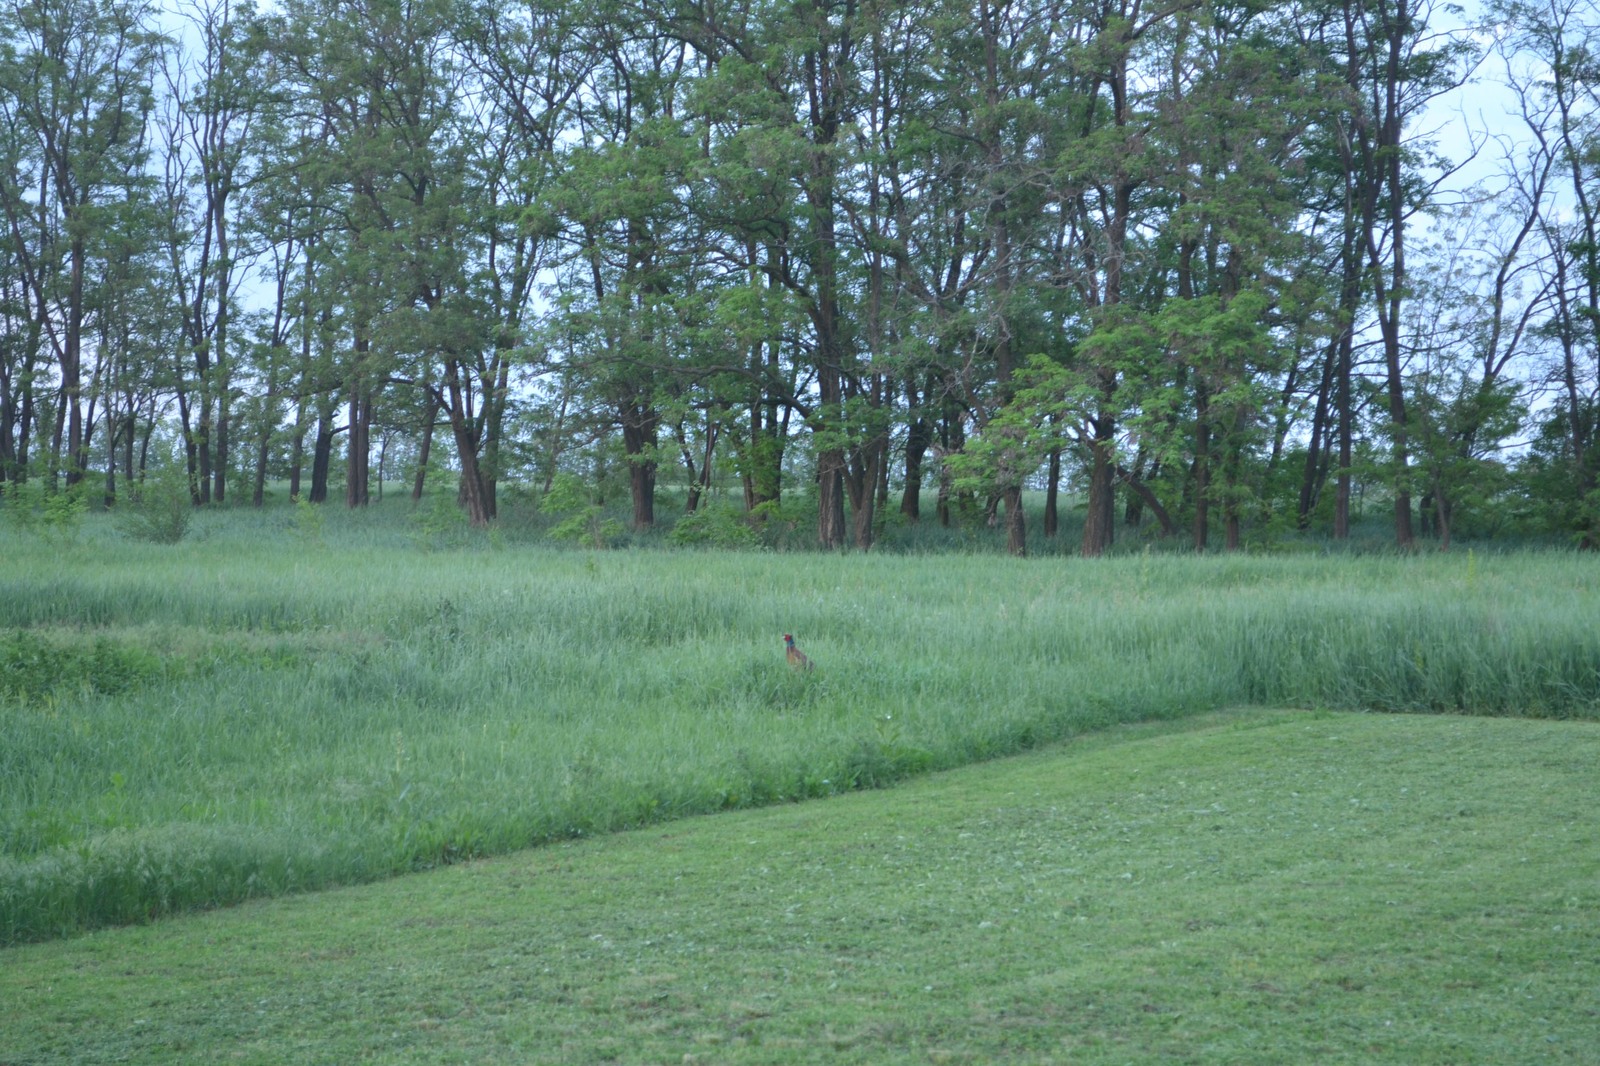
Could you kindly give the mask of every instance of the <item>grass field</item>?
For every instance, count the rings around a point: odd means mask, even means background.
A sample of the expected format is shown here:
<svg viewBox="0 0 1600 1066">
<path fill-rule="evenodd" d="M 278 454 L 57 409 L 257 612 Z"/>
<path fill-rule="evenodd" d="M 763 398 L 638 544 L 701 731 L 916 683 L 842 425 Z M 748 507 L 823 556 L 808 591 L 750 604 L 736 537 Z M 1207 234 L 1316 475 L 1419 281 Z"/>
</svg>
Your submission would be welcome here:
<svg viewBox="0 0 1600 1066">
<path fill-rule="evenodd" d="M 1600 1043 L 1600 775 L 1600 726 L 1578 722 L 1250 710 L 1102 730 L 1048 751 L 918 779 L 899 788 L 689 820 L 386 881 L 4 951 L 0 964 L 0 1063 L 10 1066 L 116 1063 L 1041 1063 L 1344 1064 L 1593 1063 Z"/>
<path fill-rule="evenodd" d="M 93 524 L 72 544 L 10 538 L 0 573 L 0 944 L 33 940 L 283 893 L 345 884 L 698 813 L 831 795 L 1019 751 L 1121 722 L 1177 718 L 1240 703 L 1573 718 L 1600 717 L 1600 568 L 1576 554 L 1424 557 L 1129 557 L 1105 560 L 675 552 L 580 552 L 480 544 L 431 551 L 377 517 L 340 515 L 308 529 L 286 512 L 265 528 L 257 515 L 228 516 L 176 548 L 128 542 Z M 780 636 L 793 631 L 819 668 L 799 676 L 784 665 Z"/>
</svg>

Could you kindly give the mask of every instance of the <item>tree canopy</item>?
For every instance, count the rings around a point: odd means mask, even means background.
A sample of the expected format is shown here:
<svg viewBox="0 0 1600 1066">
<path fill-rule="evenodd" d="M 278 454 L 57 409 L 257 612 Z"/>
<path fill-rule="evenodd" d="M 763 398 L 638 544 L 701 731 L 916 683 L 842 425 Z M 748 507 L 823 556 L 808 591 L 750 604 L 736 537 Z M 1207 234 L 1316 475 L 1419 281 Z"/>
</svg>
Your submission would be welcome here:
<svg viewBox="0 0 1600 1066">
<path fill-rule="evenodd" d="M 1045 533 L 1053 535 L 1063 486 L 1083 502 L 1082 554 L 1100 554 L 1131 529 L 1207 547 L 1239 547 L 1252 529 L 1349 535 L 1352 498 L 1366 491 L 1392 505 L 1396 545 L 1491 521 L 1600 546 L 1596 442 L 1600 364 L 1600 12 L 1569 0 L 1495 0 L 1477 26 L 1429 0 L 807 0 L 720 5 L 703 0 L 288 0 L 258 9 L 247 0 L 6 0 L 0 32 L 0 481 L 119 496 L 174 439 L 196 504 L 286 481 L 296 496 L 363 507 L 398 453 L 415 494 L 442 475 L 475 525 L 495 522 L 502 485 L 568 493 L 605 475 L 626 486 L 636 530 L 655 524 L 663 481 L 690 511 L 730 486 L 753 526 L 806 499 L 818 546 L 870 548 L 886 520 L 994 521 L 1015 553 L 1027 550 L 1023 490 L 1046 489 Z M 1452 102 L 1476 84 L 1508 118 L 1480 128 Z"/>
</svg>

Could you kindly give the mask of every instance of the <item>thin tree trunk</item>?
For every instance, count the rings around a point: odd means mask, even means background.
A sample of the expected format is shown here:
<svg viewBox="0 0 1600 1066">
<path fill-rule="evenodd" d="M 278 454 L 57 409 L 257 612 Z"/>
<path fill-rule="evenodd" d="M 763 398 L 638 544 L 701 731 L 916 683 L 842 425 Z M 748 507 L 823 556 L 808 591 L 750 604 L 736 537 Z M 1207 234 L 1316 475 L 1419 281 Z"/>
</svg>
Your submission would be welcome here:
<svg viewBox="0 0 1600 1066">
<path fill-rule="evenodd" d="M 1044 523 L 1044 537 L 1052 539 L 1058 535 L 1059 527 L 1058 500 L 1062 449 L 1057 447 L 1052 449 L 1049 455 Z"/>
<path fill-rule="evenodd" d="M 432 442 L 441 405 L 438 396 L 431 388 L 428 392 L 426 412 L 423 425 L 423 433 L 419 448 L 418 461 L 411 491 L 411 499 L 414 504 L 420 502 L 424 492 L 431 454 Z"/>
<path fill-rule="evenodd" d="M 490 523 L 478 459 L 478 446 L 461 365 L 457 359 L 447 358 L 444 364 L 448 403 L 447 408 L 461 474 L 461 492 L 471 525 L 477 528 L 484 528 Z"/>
<path fill-rule="evenodd" d="M 1196 389 L 1197 416 L 1195 434 L 1195 454 L 1192 477 L 1194 496 L 1193 547 L 1196 552 L 1203 552 L 1207 549 L 1209 530 L 1208 526 L 1211 489 L 1211 473 L 1209 396 L 1204 383 L 1198 383 Z"/>
<path fill-rule="evenodd" d="M 904 486 L 899 511 L 908 521 L 914 524 L 920 522 L 920 502 L 924 472 L 924 460 L 932 438 L 932 426 L 925 418 L 917 418 L 910 425 L 904 452 L 905 474 Z"/>
</svg>

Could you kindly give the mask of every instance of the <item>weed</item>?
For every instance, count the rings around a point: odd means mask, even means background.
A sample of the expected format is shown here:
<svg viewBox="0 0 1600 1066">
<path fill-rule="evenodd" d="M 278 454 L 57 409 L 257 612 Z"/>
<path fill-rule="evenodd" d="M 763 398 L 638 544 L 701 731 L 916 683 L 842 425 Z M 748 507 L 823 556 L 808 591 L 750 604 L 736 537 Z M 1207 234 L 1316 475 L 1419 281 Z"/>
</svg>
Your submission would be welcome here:
<svg viewBox="0 0 1600 1066">
<path fill-rule="evenodd" d="M 622 523 L 606 515 L 603 504 L 595 498 L 589 487 L 573 475 L 561 474 L 554 479 L 551 489 L 542 502 L 541 509 L 558 519 L 548 532 L 553 539 L 581 545 L 594 549 L 603 549 L 623 532 Z"/>
<path fill-rule="evenodd" d="M 292 509 L 290 521 L 290 529 L 296 540 L 304 547 L 313 548 L 323 548 L 326 523 L 325 514 L 322 508 L 299 494 L 292 498 Z"/>
<path fill-rule="evenodd" d="M 761 536 L 751 524 L 751 519 L 729 507 L 708 504 L 678 519 L 667 537 L 668 543 L 683 547 L 703 547 L 727 549 L 758 549 L 762 544 Z"/>
<path fill-rule="evenodd" d="M 86 636 L 68 631 L 45 634 L 19 629 L 0 637 L 0 701 L 16 701 L 26 705 L 59 700 L 81 693 L 118 694 L 163 676 L 168 671 L 160 656 L 144 648 L 119 644 L 103 636 Z"/>
</svg>

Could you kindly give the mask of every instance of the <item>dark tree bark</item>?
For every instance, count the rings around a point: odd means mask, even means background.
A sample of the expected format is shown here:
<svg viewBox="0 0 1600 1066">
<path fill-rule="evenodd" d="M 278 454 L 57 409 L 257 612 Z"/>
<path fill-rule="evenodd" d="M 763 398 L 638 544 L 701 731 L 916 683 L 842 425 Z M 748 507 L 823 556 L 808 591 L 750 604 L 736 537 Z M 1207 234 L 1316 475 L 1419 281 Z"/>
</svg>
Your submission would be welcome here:
<svg viewBox="0 0 1600 1066">
<path fill-rule="evenodd" d="M 659 417 L 653 407 L 641 406 L 625 412 L 622 426 L 625 452 L 629 471 L 632 506 L 632 528 L 636 531 L 646 531 L 653 527 L 657 464 L 654 454 L 657 438 Z"/>
<path fill-rule="evenodd" d="M 440 400 L 436 392 L 429 390 L 418 455 L 416 470 L 411 491 L 411 499 L 414 504 L 419 503 L 424 492 L 434 434 L 441 406 Z"/>
</svg>

